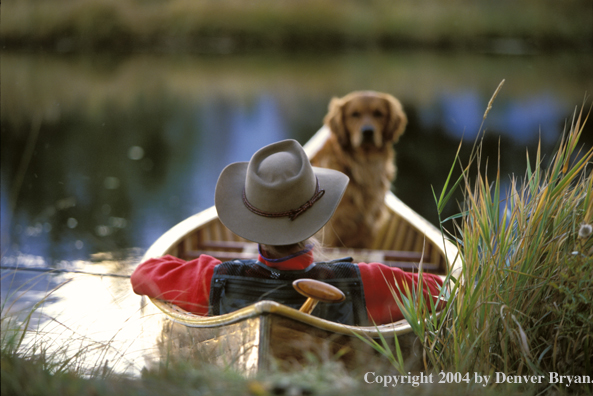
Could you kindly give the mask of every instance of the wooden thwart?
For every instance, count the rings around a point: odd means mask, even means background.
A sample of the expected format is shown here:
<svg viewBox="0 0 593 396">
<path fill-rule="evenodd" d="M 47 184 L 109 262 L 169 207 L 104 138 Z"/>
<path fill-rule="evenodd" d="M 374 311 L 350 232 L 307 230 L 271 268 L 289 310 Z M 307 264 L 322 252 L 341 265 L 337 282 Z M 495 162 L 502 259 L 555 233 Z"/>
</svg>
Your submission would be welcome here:
<svg viewBox="0 0 593 396">
<path fill-rule="evenodd" d="M 431 257 L 425 257 L 422 252 L 408 251 L 383 250 L 331 248 L 332 258 L 345 257 L 353 257 L 356 262 L 365 260 L 375 262 L 379 262 L 391 267 L 396 267 L 405 270 L 418 270 L 421 262 L 424 271 L 434 273 L 438 272 L 440 268 L 439 264 L 425 261 Z M 257 245 L 251 242 L 233 241 L 202 241 L 196 248 L 196 250 L 188 250 L 183 253 L 183 259 L 190 260 L 197 258 L 202 254 L 210 255 L 222 261 L 227 261 L 237 259 L 252 259 L 257 257 Z M 361 257 L 364 260 L 356 260 Z M 373 260 L 368 260 L 369 256 Z"/>
</svg>

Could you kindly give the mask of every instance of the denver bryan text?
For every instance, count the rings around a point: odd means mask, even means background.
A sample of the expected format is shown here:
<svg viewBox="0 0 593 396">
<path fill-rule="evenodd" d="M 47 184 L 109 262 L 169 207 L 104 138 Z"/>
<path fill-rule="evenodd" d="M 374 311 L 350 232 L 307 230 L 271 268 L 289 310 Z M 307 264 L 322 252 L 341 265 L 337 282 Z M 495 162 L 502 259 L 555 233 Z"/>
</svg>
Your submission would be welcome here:
<svg viewBox="0 0 593 396">
<path fill-rule="evenodd" d="M 511 383 L 518 384 L 541 383 L 546 380 L 546 376 L 542 375 L 507 375 L 501 372 L 496 372 L 495 379 L 496 383 Z M 549 384 L 563 384 L 567 387 L 571 386 L 571 384 L 591 384 L 591 377 L 587 375 L 580 376 L 576 375 L 561 375 L 555 372 L 549 372 L 547 378 Z"/>
</svg>

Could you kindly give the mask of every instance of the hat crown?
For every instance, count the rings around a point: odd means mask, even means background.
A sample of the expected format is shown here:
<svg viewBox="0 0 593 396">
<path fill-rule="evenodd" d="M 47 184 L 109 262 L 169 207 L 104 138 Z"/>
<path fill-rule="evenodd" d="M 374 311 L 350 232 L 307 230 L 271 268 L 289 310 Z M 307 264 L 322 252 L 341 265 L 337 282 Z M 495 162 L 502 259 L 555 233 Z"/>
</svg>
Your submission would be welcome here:
<svg viewBox="0 0 593 396">
<path fill-rule="evenodd" d="M 312 167 L 304 150 L 296 140 L 284 140 L 265 147 L 254 154 L 250 162 L 238 162 L 230 164 L 222 171 L 217 183 L 215 195 L 215 203 L 220 221 L 230 230 L 239 236 L 255 242 L 271 245 L 287 245 L 303 241 L 318 232 L 329 220 L 336 209 L 348 183 L 348 176 L 335 170 Z"/>
<path fill-rule="evenodd" d="M 250 204 L 261 211 L 274 213 L 289 211 L 298 208 L 309 200 L 315 192 L 316 184 L 316 178 L 311 165 L 302 147 L 295 140 L 289 140 L 265 147 L 254 154 L 248 166 L 245 183 L 245 195 Z"/>
<path fill-rule="evenodd" d="M 290 153 L 282 152 L 275 153 L 265 158 L 260 162 L 257 170 L 256 171 L 256 175 L 262 178 L 262 180 L 268 183 L 273 184 L 281 183 L 283 181 L 294 177 L 299 174 L 302 164 L 299 164 L 299 159 Z"/>
</svg>

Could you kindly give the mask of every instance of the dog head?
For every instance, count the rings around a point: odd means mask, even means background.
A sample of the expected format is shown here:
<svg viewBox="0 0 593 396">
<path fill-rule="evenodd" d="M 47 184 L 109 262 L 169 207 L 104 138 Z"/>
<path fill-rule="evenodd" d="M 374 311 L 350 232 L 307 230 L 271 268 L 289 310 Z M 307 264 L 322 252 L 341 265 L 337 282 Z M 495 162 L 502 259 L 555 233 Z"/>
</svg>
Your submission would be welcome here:
<svg viewBox="0 0 593 396">
<path fill-rule="evenodd" d="M 325 124 L 336 134 L 338 141 L 342 147 L 355 149 L 362 148 L 366 150 L 380 150 L 395 143 L 404 132 L 407 122 L 407 118 L 399 101 L 391 95 L 372 91 L 357 91 L 340 98 L 333 98 L 329 105 L 329 110 L 324 120 Z"/>
</svg>

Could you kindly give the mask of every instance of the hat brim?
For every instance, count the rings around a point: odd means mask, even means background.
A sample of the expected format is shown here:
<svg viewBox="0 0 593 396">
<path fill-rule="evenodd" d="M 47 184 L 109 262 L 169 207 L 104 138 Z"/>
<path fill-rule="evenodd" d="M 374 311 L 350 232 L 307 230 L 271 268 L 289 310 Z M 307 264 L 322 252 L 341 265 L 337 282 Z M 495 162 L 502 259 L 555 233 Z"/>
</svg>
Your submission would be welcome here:
<svg viewBox="0 0 593 396">
<path fill-rule="evenodd" d="M 217 183 L 215 194 L 215 204 L 219 218 L 224 225 L 236 234 L 250 241 L 268 245 L 287 245 L 303 241 L 315 234 L 331 219 L 344 193 L 349 181 L 348 177 L 341 172 L 330 169 L 313 167 L 313 170 L 319 181 L 320 190 L 325 190 L 325 194 L 308 209 L 293 220 L 288 217 L 279 217 L 275 218 L 258 215 L 250 211 L 243 202 L 242 196 L 246 178 L 248 162 L 239 162 L 228 165 L 222 172 Z"/>
</svg>

